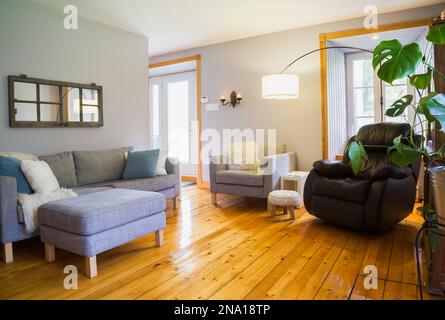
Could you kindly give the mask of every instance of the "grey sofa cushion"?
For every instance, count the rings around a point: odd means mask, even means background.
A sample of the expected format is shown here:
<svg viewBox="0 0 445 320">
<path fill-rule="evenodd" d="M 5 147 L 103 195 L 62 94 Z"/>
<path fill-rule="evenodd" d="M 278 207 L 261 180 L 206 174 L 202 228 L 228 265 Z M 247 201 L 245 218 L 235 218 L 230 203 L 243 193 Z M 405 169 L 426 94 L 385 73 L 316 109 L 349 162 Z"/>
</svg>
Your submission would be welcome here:
<svg viewBox="0 0 445 320">
<path fill-rule="evenodd" d="M 43 161 L 47 162 L 57 179 L 61 187 L 70 188 L 75 187 L 78 185 L 73 157 L 72 152 L 64 152 L 56 154 L 45 156 L 40 156 L 39 159 Z"/>
<path fill-rule="evenodd" d="M 74 151 L 73 156 L 76 169 L 76 173 L 78 185 L 85 185 L 98 183 L 106 181 L 110 181 L 122 179 L 124 168 L 125 170 L 125 153 L 133 150 L 132 146 L 118 149 L 99 151 Z"/>
<path fill-rule="evenodd" d="M 165 199 L 163 195 L 156 193 L 130 190 L 116 189 L 112 189 L 102 192 L 92 193 L 88 195 L 51 202 L 44 205 L 39 208 L 39 218 L 40 224 L 67 232 L 86 236 L 91 235 L 111 229 L 164 211 L 166 206 Z"/>
<path fill-rule="evenodd" d="M 105 191 L 113 189 L 112 187 L 77 187 L 72 189 L 74 192 L 80 196 L 86 195 L 99 192 Z"/>
<path fill-rule="evenodd" d="M 255 186 L 259 187 L 264 185 L 264 176 L 251 171 L 237 170 L 225 170 L 217 172 L 216 177 L 216 182 L 222 184 L 242 185 L 245 186 Z"/>
<path fill-rule="evenodd" d="M 130 180 L 119 180 L 106 182 L 90 185 L 96 187 L 107 187 L 127 189 L 134 190 L 147 191 L 151 191 L 155 192 L 160 191 L 167 189 L 174 188 L 178 183 L 178 177 L 174 174 L 170 174 L 163 176 L 157 176 L 153 178 L 138 179 Z"/>
</svg>

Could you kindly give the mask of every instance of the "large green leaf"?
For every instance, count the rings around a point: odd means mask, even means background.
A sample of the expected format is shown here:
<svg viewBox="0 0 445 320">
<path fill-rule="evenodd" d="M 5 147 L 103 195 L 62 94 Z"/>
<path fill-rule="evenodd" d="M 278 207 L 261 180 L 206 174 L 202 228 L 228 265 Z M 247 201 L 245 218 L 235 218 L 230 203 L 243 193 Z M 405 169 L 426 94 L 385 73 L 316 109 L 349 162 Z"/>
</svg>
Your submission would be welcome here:
<svg viewBox="0 0 445 320">
<path fill-rule="evenodd" d="M 438 45 L 445 45 L 445 25 L 443 24 L 436 27 L 434 27 L 430 30 L 428 35 L 427 35 L 426 39 L 431 42 Z"/>
<path fill-rule="evenodd" d="M 392 84 L 395 80 L 402 79 L 414 73 L 418 64 L 422 58 L 422 53 L 418 44 L 414 43 L 404 46 L 397 40 L 391 40 L 389 41 L 383 41 L 374 49 L 373 60 L 373 66 L 375 70 L 378 68 L 378 77 L 382 80 L 390 84 Z"/>
<path fill-rule="evenodd" d="M 432 72 L 430 68 L 427 73 L 423 74 L 417 74 L 410 77 L 410 83 L 415 87 L 421 90 L 425 90 L 426 89 L 430 86 L 432 79 Z"/>
<path fill-rule="evenodd" d="M 403 114 L 408 106 L 410 106 L 413 100 L 413 95 L 406 95 L 392 104 L 386 111 L 386 115 L 390 117 L 397 117 Z"/>
<path fill-rule="evenodd" d="M 437 95 L 439 94 L 435 92 L 433 92 L 420 99 L 418 106 L 417 111 L 419 114 L 423 114 L 429 122 L 433 122 L 437 121 L 432 117 L 429 111 L 427 104 L 431 99 Z"/>
<path fill-rule="evenodd" d="M 428 101 L 426 102 L 426 106 L 429 113 L 432 118 L 439 122 L 442 128 L 441 131 L 445 132 L 445 94 L 437 94 Z"/>
<path fill-rule="evenodd" d="M 413 148 L 407 145 L 403 144 L 395 148 L 398 149 L 392 152 L 391 151 L 390 157 L 392 162 L 397 166 L 401 168 L 404 168 L 410 165 L 416 161 L 422 154 L 421 150 Z"/>
<path fill-rule="evenodd" d="M 348 154 L 351 162 L 351 166 L 353 171 L 355 175 L 358 175 L 360 171 L 362 166 L 363 160 L 367 161 L 368 157 L 366 152 L 362 143 L 360 142 L 353 141 L 349 146 Z"/>
<path fill-rule="evenodd" d="M 394 148 L 398 151 L 396 152 L 402 153 L 403 151 L 403 149 L 402 144 L 403 146 L 402 140 L 403 136 L 401 135 L 396 138 L 395 138 L 393 142 L 394 146 Z"/>
</svg>

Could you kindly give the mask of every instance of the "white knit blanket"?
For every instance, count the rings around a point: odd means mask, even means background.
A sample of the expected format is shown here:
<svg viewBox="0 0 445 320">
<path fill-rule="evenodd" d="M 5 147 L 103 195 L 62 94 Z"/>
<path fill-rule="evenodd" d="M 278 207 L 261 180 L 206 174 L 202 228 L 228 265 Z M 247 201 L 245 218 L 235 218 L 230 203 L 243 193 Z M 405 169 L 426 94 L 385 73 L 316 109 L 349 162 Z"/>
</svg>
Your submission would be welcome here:
<svg viewBox="0 0 445 320">
<path fill-rule="evenodd" d="M 73 190 L 61 188 L 51 193 L 36 193 L 28 195 L 29 194 L 18 194 L 17 198 L 20 205 L 22 209 L 24 217 L 24 221 L 26 232 L 31 233 L 35 232 L 39 229 L 38 216 L 38 211 L 39 207 L 46 203 L 54 201 L 78 196 Z"/>
</svg>

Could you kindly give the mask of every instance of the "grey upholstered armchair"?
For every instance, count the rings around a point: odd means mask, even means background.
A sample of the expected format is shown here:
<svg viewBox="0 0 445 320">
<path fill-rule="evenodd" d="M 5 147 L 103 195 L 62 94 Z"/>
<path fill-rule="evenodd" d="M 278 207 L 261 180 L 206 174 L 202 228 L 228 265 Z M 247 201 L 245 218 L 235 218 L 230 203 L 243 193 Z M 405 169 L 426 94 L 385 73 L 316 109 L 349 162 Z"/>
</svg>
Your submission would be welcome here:
<svg viewBox="0 0 445 320">
<path fill-rule="evenodd" d="M 217 194 L 219 193 L 236 195 L 246 197 L 267 199 L 269 193 L 280 188 L 280 180 L 281 176 L 293 171 L 297 170 L 297 159 L 295 153 L 284 153 L 264 158 L 267 162 L 267 166 L 260 171 L 230 170 L 228 165 L 223 163 L 223 156 L 210 156 L 210 189 L 212 196 L 212 203 L 217 205 Z"/>
</svg>

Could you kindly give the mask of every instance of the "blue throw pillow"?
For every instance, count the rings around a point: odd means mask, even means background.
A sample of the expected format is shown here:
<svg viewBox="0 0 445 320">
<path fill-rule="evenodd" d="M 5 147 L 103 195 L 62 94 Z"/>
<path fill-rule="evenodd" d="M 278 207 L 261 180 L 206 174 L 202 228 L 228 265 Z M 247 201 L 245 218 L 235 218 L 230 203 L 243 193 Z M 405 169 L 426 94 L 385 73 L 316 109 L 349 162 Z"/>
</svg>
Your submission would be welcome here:
<svg viewBox="0 0 445 320">
<path fill-rule="evenodd" d="M 2 156 L 0 156 L 0 176 L 6 176 L 15 178 L 17 182 L 17 192 L 25 194 L 32 194 L 33 192 L 30 186 L 21 169 L 21 161 L 16 159 Z"/>
<path fill-rule="evenodd" d="M 156 167 L 160 151 L 159 148 L 155 150 L 139 151 L 133 152 L 129 152 L 124 173 L 123 178 L 127 180 L 129 179 L 133 179 L 152 178 L 156 176 Z"/>
</svg>

